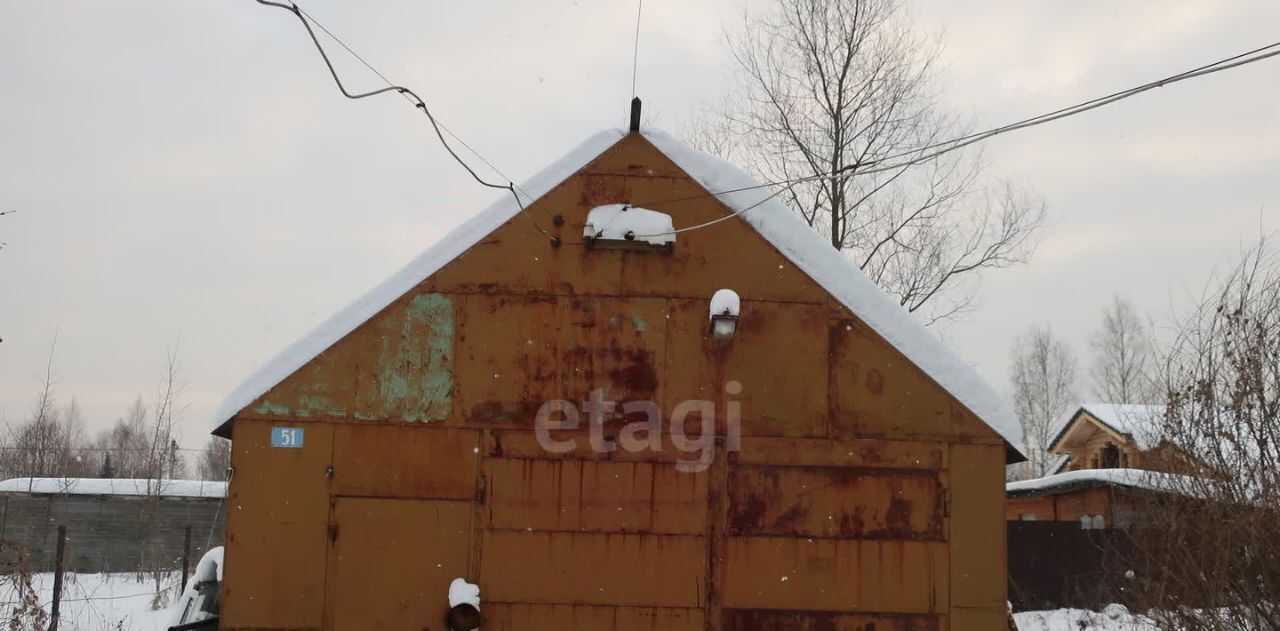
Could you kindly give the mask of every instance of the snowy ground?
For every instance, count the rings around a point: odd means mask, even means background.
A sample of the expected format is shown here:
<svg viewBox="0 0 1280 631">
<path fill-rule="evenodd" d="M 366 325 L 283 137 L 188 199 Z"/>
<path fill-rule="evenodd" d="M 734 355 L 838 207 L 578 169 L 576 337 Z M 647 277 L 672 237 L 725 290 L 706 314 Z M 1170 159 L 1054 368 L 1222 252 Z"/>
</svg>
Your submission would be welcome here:
<svg viewBox="0 0 1280 631">
<path fill-rule="evenodd" d="M 157 583 L 150 575 L 141 580 L 136 573 L 122 574 L 66 574 L 64 578 L 60 631 L 161 631 L 167 628 L 168 612 L 163 609 L 157 610 L 152 607 L 157 603 Z M 32 575 L 32 584 L 45 611 L 49 613 L 53 587 L 52 572 Z M 8 620 L 15 597 L 13 586 L 7 584 L 0 588 L 0 604 L 3 608 L 0 627 L 8 627 Z M 175 573 L 160 580 L 163 590 L 162 607 L 176 600 L 179 575 Z"/>
<path fill-rule="evenodd" d="M 1014 615 L 1019 631 L 1078 631 L 1087 630 L 1110 631 L 1160 631 L 1153 621 L 1147 618 L 1132 614 L 1122 605 L 1111 605 L 1099 612 L 1076 609 L 1066 609 L 1017 613 Z"/>
</svg>

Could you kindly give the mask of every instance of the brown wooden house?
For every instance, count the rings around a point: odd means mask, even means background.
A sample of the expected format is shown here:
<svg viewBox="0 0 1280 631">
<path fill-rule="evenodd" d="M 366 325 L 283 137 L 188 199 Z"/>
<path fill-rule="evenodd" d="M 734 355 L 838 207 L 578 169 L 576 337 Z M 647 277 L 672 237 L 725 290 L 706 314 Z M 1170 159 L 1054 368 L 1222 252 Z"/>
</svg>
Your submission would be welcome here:
<svg viewBox="0 0 1280 631">
<path fill-rule="evenodd" d="M 1124 468 L 1164 470 L 1168 454 L 1168 445 L 1159 439 L 1158 428 L 1165 411 L 1165 406 L 1122 404 L 1085 403 L 1067 419 L 1048 446 L 1050 453 L 1064 458 L 1053 473 L 1086 469 L 1111 469 Z"/>
<path fill-rule="evenodd" d="M 1006 624 L 1003 466 L 1020 459 L 1021 432 L 1010 410 L 982 379 L 763 188 L 710 195 L 754 184 L 738 170 L 660 133 L 606 132 L 593 137 L 524 186 L 525 210 L 506 199 L 472 219 L 378 288 L 264 366 L 223 404 L 216 433 L 233 438 L 222 629 L 443 630 L 449 583 L 459 576 L 480 586 L 484 630 L 924 629 L 990 630 Z M 619 448 L 635 415 L 606 411 L 594 436 L 585 412 L 578 428 L 542 432 L 535 420 L 551 400 L 583 405 L 596 391 L 612 402 L 653 402 L 667 423 L 640 448 Z"/>
<path fill-rule="evenodd" d="M 1165 406 L 1086 403 L 1066 418 L 1047 449 L 1056 459 L 1047 476 L 1040 479 L 1010 483 L 1007 488 L 1006 519 L 1014 521 L 1059 521 L 1078 522 L 1085 528 L 1128 527 L 1142 522 L 1142 507 L 1153 493 L 1165 493 L 1178 487 L 1172 476 L 1198 471 L 1185 454 L 1166 441 L 1160 439 L 1159 426 L 1165 411 Z"/>
</svg>

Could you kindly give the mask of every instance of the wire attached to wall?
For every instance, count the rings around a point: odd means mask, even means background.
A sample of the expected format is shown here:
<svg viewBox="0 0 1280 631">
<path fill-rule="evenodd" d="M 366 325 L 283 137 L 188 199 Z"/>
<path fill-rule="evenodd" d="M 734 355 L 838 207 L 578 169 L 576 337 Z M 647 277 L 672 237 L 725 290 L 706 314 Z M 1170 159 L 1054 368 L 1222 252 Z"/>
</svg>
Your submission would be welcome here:
<svg viewBox="0 0 1280 631">
<path fill-rule="evenodd" d="M 445 137 L 445 131 L 499 175 L 503 174 L 456 135 L 439 123 L 420 96 L 410 89 L 395 84 L 365 60 L 335 35 L 294 2 L 284 3 L 271 0 L 255 0 L 260 4 L 279 8 L 290 12 L 301 22 L 316 48 L 340 91 L 347 98 L 357 100 L 388 93 L 398 93 L 426 115 L 441 144 L 452 158 L 479 184 L 486 187 L 510 192 L 520 210 L 530 221 L 535 228 L 545 236 L 551 237 L 554 243 L 559 241 L 538 224 L 522 202 L 516 184 L 508 178 L 508 183 L 504 185 L 485 180 L 458 154 Z M 386 83 L 387 87 L 360 93 L 353 93 L 346 88 L 324 48 L 311 25 L 313 23 Z"/>
</svg>

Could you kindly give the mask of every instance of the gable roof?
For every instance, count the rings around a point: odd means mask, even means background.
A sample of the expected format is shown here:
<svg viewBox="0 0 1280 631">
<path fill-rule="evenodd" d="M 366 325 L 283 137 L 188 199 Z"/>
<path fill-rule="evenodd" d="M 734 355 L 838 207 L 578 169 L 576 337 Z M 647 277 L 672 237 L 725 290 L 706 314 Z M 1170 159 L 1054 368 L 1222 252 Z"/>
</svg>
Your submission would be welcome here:
<svg viewBox="0 0 1280 631">
<path fill-rule="evenodd" d="M 783 255 L 997 433 L 1020 456 L 1025 457 L 1022 427 L 1012 409 L 973 368 L 862 273 L 852 261 L 835 249 L 745 172 L 721 159 L 690 148 L 666 133 L 644 130 L 642 136 L 709 192 L 736 190 L 716 197 L 734 212 L 746 211 L 737 217 L 758 232 Z M 519 206 L 507 195 L 457 228 L 388 279 L 339 312 L 257 370 L 227 398 L 215 413 L 219 426 L 366 321 L 520 212 Z M 521 186 L 535 201 L 579 170 L 626 135 L 620 129 L 597 133 Z"/>
<path fill-rule="evenodd" d="M 1149 450 L 1160 443 L 1159 428 L 1166 411 L 1165 406 L 1153 405 L 1101 403 L 1083 403 L 1076 411 L 1068 416 L 1047 448 L 1054 449 L 1066 437 L 1078 418 L 1085 413 L 1114 433 L 1133 440 L 1140 450 Z"/>
</svg>

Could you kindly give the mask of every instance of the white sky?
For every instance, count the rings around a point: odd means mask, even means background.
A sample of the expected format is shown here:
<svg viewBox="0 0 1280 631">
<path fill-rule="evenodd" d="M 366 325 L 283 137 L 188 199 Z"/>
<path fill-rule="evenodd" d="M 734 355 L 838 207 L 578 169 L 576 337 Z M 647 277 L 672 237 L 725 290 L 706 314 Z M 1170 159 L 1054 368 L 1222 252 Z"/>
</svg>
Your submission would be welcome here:
<svg viewBox="0 0 1280 631">
<path fill-rule="evenodd" d="M 151 396 L 169 348 L 177 347 L 186 391 L 184 445 L 200 446 L 218 401 L 257 366 L 494 199 L 495 192 L 473 185 L 442 151 L 421 116 L 396 97 L 353 102 L 340 97 L 297 22 L 285 12 L 242 0 L 7 3 L 0 10 L 0 210 L 20 210 L 0 220 L 0 420 L 25 418 L 54 335 L 59 336 L 54 371 L 60 398 L 77 397 L 94 431 L 110 424 L 139 393 Z M 1159 90 L 1092 113 L 991 141 L 986 148 L 992 171 L 1036 189 L 1049 205 L 1053 222 L 1030 266 L 986 274 L 977 311 L 941 332 L 1003 392 L 1011 340 L 1033 323 L 1048 323 L 1087 360 L 1087 340 L 1107 299 L 1120 292 L 1161 323 L 1261 230 L 1275 230 L 1280 202 L 1280 63 L 1278 59 Z M 514 179 L 521 181 L 595 130 L 626 124 L 635 4 L 629 1 L 351 2 L 312 0 L 305 7 L 390 77 L 421 92 L 442 120 Z M 1129 3 L 917 0 L 911 5 L 924 32 L 945 32 L 941 87 L 950 106 L 984 128 L 1057 108 L 1275 41 L 1280 3 L 1182 1 Z M 646 1 L 638 85 L 652 123 L 675 131 L 727 87 L 721 25 L 738 18 L 742 2 Z M 335 51 L 353 87 L 376 87 L 377 81 Z"/>
</svg>

